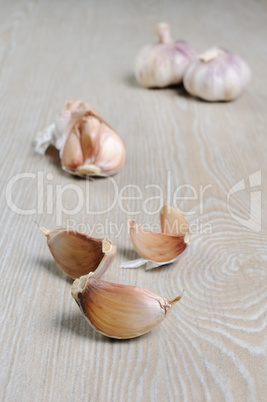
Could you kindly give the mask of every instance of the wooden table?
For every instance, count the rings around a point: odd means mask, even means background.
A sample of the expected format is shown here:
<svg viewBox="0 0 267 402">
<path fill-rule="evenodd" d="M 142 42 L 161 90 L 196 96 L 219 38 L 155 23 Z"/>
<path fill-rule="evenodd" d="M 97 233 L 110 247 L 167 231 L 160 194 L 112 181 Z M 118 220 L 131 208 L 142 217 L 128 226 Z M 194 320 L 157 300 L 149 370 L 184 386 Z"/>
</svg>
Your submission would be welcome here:
<svg viewBox="0 0 267 402">
<path fill-rule="evenodd" d="M 1 165 L 1 362 L 0 401 L 261 401 L 266 400 L 266 218 L 266 126 L 267 4 L 259 1 L 153 1 L 69 1 L 2 0 L 0 5 Z M 184 296 L 164 322 L 145 336 L 125 341 L 109 339 L 95 332 L 85 321 L 70 294 L 71 281 L 56 265 L 34 220 L 50 229 L 69 225 L 100 238 L 106 233 L 119 246 L 116 260 L 103 279 L 119 283 L 139 286 L 166 297 L 173 298 L 185 288 Z M 170 22 L 173 36 L 187 39 L 199 52 L 217 43 L 240 54 L 251 66 L 253 78 L 244 95 L 232 103 L 206 103 L 188 96 L 183 89 L 147 90 L 137 84 L 133 75 L 134 57 L 141 46 L 155 40 L 155 24 L 161 20 Z M 92 103 L 120 134 L 127 146 L 127 162 L 113 180 L 102 179 L 88 182 L 63 173 L 54 150 L 44 157 L 34 153 L 32 142 L 37 132 L 50 124 L 65 101 L 76 98 Z M 191 244 L 175 264 L 148 271 L 144 269 L 119 269 L 120 263 L 137 257 L 128 237 L 126 224 L 128 214 L 142 224 L 159 223 L 158 210 L 164 199 L 184 212 L 191 229 Z M 78 205 L 78 192 L 84 205 Z"/>
</svg>

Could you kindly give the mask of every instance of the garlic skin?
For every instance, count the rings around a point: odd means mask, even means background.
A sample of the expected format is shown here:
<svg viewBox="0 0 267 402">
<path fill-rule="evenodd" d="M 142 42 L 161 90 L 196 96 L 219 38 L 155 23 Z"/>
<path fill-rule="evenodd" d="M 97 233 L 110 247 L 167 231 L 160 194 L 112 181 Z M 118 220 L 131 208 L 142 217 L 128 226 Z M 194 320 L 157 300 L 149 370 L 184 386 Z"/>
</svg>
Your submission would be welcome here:
<svg viewBox="0 0 267 402">
<path fill-rule="evenodd" d="M 157 25 L 158 43 L 148 44 L 140 50 L 136 58 L 135 65 L 135 75 L 138 82 L 143 86 L 147 88 L 157 87 L 161 88 L 182 82 L 184 72 L 189 63 L 195 56 L 195 51 L 191 45 L 184 41 L 180 40 L 174 40 L 171 38 L 169 25 L 166 23 L 160 23 Z"/>
<path fill-rule="evenodd" d="M 39 153 L 44 154 L 49 145 L 53 145 L 58 149 L 63 169 L 70 173 L 81 177 L 92 176 L 102 176 L 114 174 L 121 168 L 125 161 L 125 147 L 123 142 L 119 136 L 115 131 L 101 116 L 99 112 L 87 103 L 77 100 L 73 100 L 65 104 L 57 117 L 56 122 L 38 134 L 35 140 L 35 150 Z"/>
<path fill-rule="evenodd" d="M 76 278 L 94 271 L 97 269 L 103 274 L 113 259 L 116 253 L 116 248 L 109 239 L 96 239 L 88 236 L 75 230 L 71 229 L 62 228 L 54 230 L 49 230 L 43 227 L 40 227 L 47 237 L 47 244 L 57 264 L 66 274 L 72 278 Z M 103 263 L 107 264 L 106 259 L 108 259 L 108 264 L 103 272 L 102 267 Z"/>
<path fill-rule="evenodd" d="M 189 243 L 189 227 L 187 222 L 181 213 L 168 205 L 164 205 L 160 212 L 161 227 L 162 231 L 161 233 L 153 232 L 143 228 L 130 218 L 128 220 L 128 227 L 130 239 L 135 249 L 142 258 L 132 261 L 124 262 L 121 266 L 121 268 L 135 268 L 140 266 L 146 264 L 146 269 L 152 269 L 156 267 L 174 262 L 185 249 Z"/>
<path fill-rule="evenodd" d="M 249 82 L 251 77 L 251 72 L 249 67 L 243 59 L 237 55 L 220 47 L 213 47 L 201 55 L 191 62 L 185 72 L 183 80 L 185 89 L 192 95 L 211 102 L 216 101 L 230 101 L 240 96 Z"/>
<path fill-rule="evenodd" d="M 98 332 L 111 338 L 126 339 L 137 337 L 146 333 L 159 324 L 166 316 L 172 305 L 182 297 L 181 295 L 170 301 L 144 289 L 132 286 L 123 285 L 107 282 L 96 278 L 94 272 L 75 280 L 72 286 L 71 292 L 81 311 L 91 326 Z"/>
</svg>

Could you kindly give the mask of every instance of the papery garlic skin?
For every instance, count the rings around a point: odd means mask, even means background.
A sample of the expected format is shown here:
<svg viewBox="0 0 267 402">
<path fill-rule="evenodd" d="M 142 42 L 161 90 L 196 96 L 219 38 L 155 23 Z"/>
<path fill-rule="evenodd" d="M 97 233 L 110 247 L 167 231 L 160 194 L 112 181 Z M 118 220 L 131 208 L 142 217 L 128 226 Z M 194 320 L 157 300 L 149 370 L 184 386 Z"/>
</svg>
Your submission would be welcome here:
<svg viewBox="0 0 267 402">
<path fill-rule="evenodd" d="M 58 149 L 63 169 L 72 174 L 83 177 L 87 176 L 98 176 L 110 175 L 116 173 L 124 163 L 126 154 L 124 144 L 121 138 L 115 131 L 101 116 L 99 112 L 87 103 L 77 100 L 73 100 L 65 104 L 57 117 L 55 124 L 51 125 L 37 135 L 35 142 L 35 150 L 40 153 L 44 154 L 49 145 L 53 145 Z"/>
<path fill-rule="evenodd" d="M 107 266 L 103 271 L 103 262 L 106 264 L 107 254 L 109 255 L 108 262 L 109 265 L 116 253 L 116 248 L 109 239 L 96 239 L 72 229 L 62 228 L 54 230 L 50 230 L 40 227 L 40 228 L 45 234 L 47 238 L 47 244 L 57 264 L 66 274 L 72 278 L 77 278 L 81 276 L 97 270 L 101 272 L 101 276 L 107 268 Z"/>
<path fill-rule="evenodd" d="M 208 101 L 230 101 L 240 96 L 249 82 L 251 77 L 251 72 L 249 67 L 243 59 L 237 55 L 220 47 L 213 47 L 201 55 L 191 62 L 185 72 L 183 80 L 185 89 L 192 95 Z"/>
<path fill-rule="evenodd" d="M 147 45 L 140 50 L 136 58 L 135 65 L 135 73 L 137 81 L 143 86 L 149 88 L 156 87 L 160 88 L 175 84 L 182 82 L 184 72 L 189 63 L 195 56 L 195 51 L 191 45 L 184 41 L 180 40 L 173 40 L 170 35 L 169 25 L 165 23 L 159 23 L 157 26 L 157 32 L 160 42 Z"/>
<path fill-rule="evenodd" d="M 76 301 L 81 311 L 91 326 L 97 331 L 108 337 L 123 339 L 133 338 L 144 334 L 148 332 L 162 321 L 166 316 L 173 303 L 181 299 L 181 295 L 171 301 L 146 290 L 138 287 L 117 284 L 108 282 L 95 278 L 94 274 L 90 274 L 75 280 L 72 286 L 72 296 Z"/>
</svg>

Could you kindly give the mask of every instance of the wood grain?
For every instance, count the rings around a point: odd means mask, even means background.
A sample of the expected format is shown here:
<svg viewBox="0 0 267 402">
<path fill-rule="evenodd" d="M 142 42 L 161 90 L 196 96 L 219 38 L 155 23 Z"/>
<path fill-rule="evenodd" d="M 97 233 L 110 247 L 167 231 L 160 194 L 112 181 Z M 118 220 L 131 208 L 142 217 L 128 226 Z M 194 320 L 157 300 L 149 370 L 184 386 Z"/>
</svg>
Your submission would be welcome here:
<svg viewBox="0 0 267 402">
<path fill-rule="evenodd" d="M 229 0 L 176 2 L 172 1 L 89 1 L 1 0 L 0 7 L 1 201 L 0 395 L 1 401 L 249 401 L 266 401 L 266 306 L 267 298 L 266 261 L 266 119 L 267 11 L 266 2 L 247 0 L 233 3 Z M 115 261 L 104 277 L 110 281 L 143 287 L 170 299 L 185 289 L 184 296 L 161 325 L 145 336 L 125 341 L 108 339 L 93 331 L 84 320 L 70 294 L 71 282 L 56 265 L 34 220 L 51 229 L 68 224 L 70 220 L 87 225 L 87 233 L 100 238 L 106 231 L 119 248 Z M 186 39 L 201 51 L 215 43 L 239 53 L 251 66 L 253 78 L 245 94 L 234 102 L 209 104 L 190 97 L 180 87 L 163 90 L 147 90 L 138 86 L 133 75 L 133 59 L 141 46 L 154 40 L 155 24 L 161 20 L 170 21 L 173 36 Z M 33 152 L 32 142 L 36 133 L 50 123 L 65 101 L 77 97 L 92 104 L 120 134 L 127 146 L 127 162 L 112 181 L 103 179 L 88 183 L 63 173 L 54 150 L 43 158 Z M 191 226 L 191 244 L 175 264 L 148 271 L 142 269 L 119 269 L 120 263 L 137 257 L 127 235 L 126 223 L 129 213 L 139 223 L 159 223 L 159 200 L 148 200 L 159 191 L 152 184 L 162 187 L 163 198 L 173 204 L 173 195 L 178 186 L 191 185 L 180 190 L 178 204 Z M 233 214 L 248 220 L 251 207 L 251 191 L 262 191 L 254 207 L 254 222 L 261 211 L 261 229 L 257 232 L 233 218 Z M 144 199 L 114 201 L 114 187 L 120 192 L 128 184 L 138 186 Z M 10 180 L 20 173 L 28 175 L 12 185 L 12 202 L 20 209 L 35 210 L 26 215 L 11 209 L 7 191 Z M 84 195 L 89 188 L 89 194 L 79 212 L 68 214 L 77 204 L 76 192 L 63 186 L 75 185 Z M 227 194 L 233 186 L 242 179 L 247 187 L 230 198 L 230 213 L 227 207 Z M 250 189 L 249 175 L 260 171 L 262 184 Z M 120 234 L 105 228 L 106 222 L 119 225 Z M 58 191 L 63 188 L 64 213 L 60 207 Z M 138 196 L 137 189 L 130 188 L 121 195 Z M 200 192 L 208 185 L 201 200 Z"/>
</svg>

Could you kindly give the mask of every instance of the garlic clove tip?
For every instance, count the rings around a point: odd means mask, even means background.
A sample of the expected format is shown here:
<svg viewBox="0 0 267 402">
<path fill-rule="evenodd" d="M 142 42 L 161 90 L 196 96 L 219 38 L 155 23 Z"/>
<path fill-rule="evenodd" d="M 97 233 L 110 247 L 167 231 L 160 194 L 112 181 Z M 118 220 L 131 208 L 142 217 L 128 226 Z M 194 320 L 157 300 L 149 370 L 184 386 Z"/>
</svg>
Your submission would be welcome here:
<svg viewBox="0 0 267 402">
<path fill-rule="evenodd" d="M 51 232 L 50 230 L 45 228 L 46 227 L 40 226 L 39 225 L 39 229 L 46 235 L 47 238 Z"/>
</svg>

